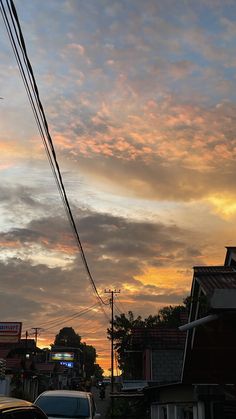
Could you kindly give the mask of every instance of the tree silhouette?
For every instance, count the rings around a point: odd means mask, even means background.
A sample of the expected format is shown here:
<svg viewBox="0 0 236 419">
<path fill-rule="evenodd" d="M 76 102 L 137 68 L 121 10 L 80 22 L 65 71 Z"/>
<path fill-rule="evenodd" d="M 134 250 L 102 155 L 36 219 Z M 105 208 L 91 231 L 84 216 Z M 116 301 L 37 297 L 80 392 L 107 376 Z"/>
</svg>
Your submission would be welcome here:
<svg viewBox="0 0 236 419">
<path fill-rule="evenodd" d="M 114 349 L 116 350 L 119 369 L 122 371 L 127 370 L 127 363 L 130 358 L 126 356 L 132 348 L 132 344 L 131 340 L 132 336 L 132 330 L 138 327 L 146 329 L 159 326 L 160 327 L 177 328 L 181 323 L 181 317 L 182 313 L 187 314 L 189 307 L 190 301 L 190 297 L 186 297 L 183 301 L 183 305 L 171 306 L 166 306 L 160 309 L 156 315 L 150 315 L 144 319 L 140 316 L 135 318 L 132 311 L 128 311 L 127 315 L 124 313 L 115 316 L 114 321 Z M 111 338 L 111 328 L 108 328 L 107 331 L 109 340 Z"/>
<path fill-rule="evenodd" d="M 81 344 L 81 336 L 75 332 L 73 328 L 71 327 L 63 327 L 56 336 L 54 341 L 54 345 L 52 346 L 72 347 L 76 348 L 80 348 Z"/>
</svg>

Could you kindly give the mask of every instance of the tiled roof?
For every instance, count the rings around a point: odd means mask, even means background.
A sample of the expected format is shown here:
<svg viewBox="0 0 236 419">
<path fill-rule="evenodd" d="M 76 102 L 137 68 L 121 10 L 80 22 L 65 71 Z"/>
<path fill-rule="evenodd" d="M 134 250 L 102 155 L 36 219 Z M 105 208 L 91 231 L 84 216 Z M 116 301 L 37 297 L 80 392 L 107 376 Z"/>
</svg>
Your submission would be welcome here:
<svg viewBox="0 0 236 419">
<path fill-rule="evenodd" d="M 49 363 L 36 363 L 36 369 L 39 371 L 48 372 L 52 372 L 55 367 L 55 364 Z"/>
<path fill-rule="evenodd" d="M 36 363 L 36 369 L 41 372 L 53 372 L 55 367 L 55 364 L 53 363 Z M 60 373 L 64 372 L 66 368 L 62 365 L 57 365 L 57 372 L 61 372 Z"/>
<path fill-rule="evenodd" d="M 9 369 L 17 369 L 21 368 L 21 359 L 19 358 L 7 358 L 6 361 L 6 368 Z"/>
<path fill-rule="evenodd" d="M 0 348 L 0 358 L 5 359 L 10 351 L 10 349 L 4 349 Z"/>
<path fill-rule="evenodd" d="M 186 332 L 181 332 L 177 329 L 173 328 L 168 328 L 155 327 L 151 328 L 137 328 L 133 329 L 132 334 L 132 341 L 133 345 L 140 344 L 144 346 L 154 346 L 157 348 L 173 348 L 171 349 L 182 347 L 184 346 L 186 336 Z"/>
</svg>

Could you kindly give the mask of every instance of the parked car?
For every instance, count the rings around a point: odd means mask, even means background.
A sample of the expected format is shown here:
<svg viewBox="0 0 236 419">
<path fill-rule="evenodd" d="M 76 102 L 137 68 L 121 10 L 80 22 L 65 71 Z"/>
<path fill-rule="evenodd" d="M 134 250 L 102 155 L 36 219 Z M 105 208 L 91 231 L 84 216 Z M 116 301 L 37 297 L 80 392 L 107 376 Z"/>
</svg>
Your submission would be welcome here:
<svg viewBox="0 0 236 419">
<path fill-rule="evenodd" d="M 96 409 L 92 394 L 87 392 L 82 391 L 64 390 L 52 390 L 50 391 L 46 391 L 39 395 L 37 399 L 35 400 L 35 404 L 41 408 L 45 412 L 49 419 L 52 418 L 69 419 L 67 418 L 74 419 L 82 418 L 87 419 L 98 419 L 102 416 L 96 412 Z"/>
<path fill-rule="evenodd" d="M 46 414 L 37 406 L 30 402 L 23 400 L 11 397 L 4 396 L 0 395 L 0 418 L 3 419 L 47 419 Z"/>
</svg>

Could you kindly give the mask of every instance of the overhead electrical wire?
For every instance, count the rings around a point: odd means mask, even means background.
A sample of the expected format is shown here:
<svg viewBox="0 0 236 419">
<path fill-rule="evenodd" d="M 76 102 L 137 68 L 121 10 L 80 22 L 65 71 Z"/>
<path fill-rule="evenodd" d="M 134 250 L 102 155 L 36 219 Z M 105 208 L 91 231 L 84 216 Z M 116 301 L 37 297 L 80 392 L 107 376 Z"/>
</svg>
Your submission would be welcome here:
<svg viewBox="0 0 236 419">
<path fill-rule="evenodd" d="M 90 312 L 90 318 L 92 313 L 93 318 L 95 316 L 94 309 L 98 304 L 98 301 L 97 303 L 86 308 L 70 316 L 66 316 L 58 317 L 53 320 L 43 323 L 41 323 L 38 327 L 42 332 L 46 332 L 50 334 L 54 335 L 58 332 L 51 329 L 53 329 L 59 325 L 62 325 L 66 323 L 70 320 L 74 320 L 73 321 L 87 313 Z M 33 333 L 28 333 L 28 330 L 32 329 L 34 327 L 29 326 L 28 329 L 26 326 L 22 333 L 24 335 L 27 333 L 28 336 L 33 336 L 36 335 L 32 332 Z M 104 329 L 103 325 L 102 327 L 98 329 L 96 328 L 91 330 L 91 328 L 89 329 L 90 333 L 94 333 L 101 330 L 105 330 Z M 91 317 L 89 320 L 88 318 L 84 321 L 86 322 L 90 321 L 91 323 Z M 83 324 L 84 326 L 84 322 L 83 320 Z M 47 326 L 48 324 L 48 327 L 44 327 Z"/>
<path fill-rule="evenodd" d="M 27 94 L 36 122 L 39 132 L 43 141 L 44 145 L 49 161 L 51 167 L 54 172 L 54 176 L 57 178 L 55 170 L 51 156 L 48 147 L 44 133 L 40 123 L 40 119 L 39 119 L 33 97 L 28 85 L 27 79 L 24 68 L 20 59 L 20 58 L 14 38 L 10 24 L 5 9 L 1 7 L 1 13 L 6 27 L 7 31 L 12 47 L 18 66 L 21 75 Z M 1 6 L 2 6 L 2 0 L 1 2 Z"/>
<path fill-rule="evenodd" d="M 69 321 L 82 316 L 92 310 L 91 308 L 87 308 L 89 309 L 85 310 L 81 313 L 76 316 L 74 316 L 70 318 L 69 318 L 63 322 L 64 323 Z M 45 330 L 43 331 L 47 331 L 54 328 L 55 327 L 62 324 L 61 322 L 59 322 L 57 323 L 45 328 L 42 328 Z"/>
<path fill-rule="evenodd" d="M 125 307 L 124 307 L 123 303 L 120 299 L 118 295 L 117 294 L 116 299 L 120 306 L 123 311 L 124 314 L 126 311 Z"/>
<path fill-rule="evenodd" d="M 114 306 L 117 311 L 119 314 L 124 314 L 122 312 L 116 303 L 114 301 Z"/>
<path fill-rule="evenodd" d="M 73 314 L 65 316 L 66 315 L 59 316 L 53 319 L 47 321 L 38 325 L 39 328 L 44 328 L 46 331 L 45 326 L 56 326 L 58 323 L 59 321 L 59 324 L 62 324 L 69 320 L 71 320 L 84 314 L 94 309 L 98 304 L 98 302 Z M 27 328 L 26 326 L 25 329 L 30 329 L 34 326 L 30 326 Z"/>
<path fill-rule="evenodd" d="M 21 27 L 15 6 L 13 0 L 4 0 L 7 7 L 8 14 L 4 5 L 4 1 L 0 0 L 0 8 L 3 19 L 10 41 L 20 72 L 27 94 L 36 122 L 40 135 L 42 139 L 53 174 L 70 224 L 78 246 L 83 264 L 96 296 L 102 307 L 104 314 L 108 317 L 102 305 L 110 305 L 102 299 L 99 293 L 94 279 L 90 270 L 82 244 L 66 192 L 52 139 L 50 133 L 46 117 L 40 97 L 32 66 L 28 57 L 27 51 Z M 19 52 L 19 47 L 24 63 L 22 63 L 22 59 Z"/>
</svg>

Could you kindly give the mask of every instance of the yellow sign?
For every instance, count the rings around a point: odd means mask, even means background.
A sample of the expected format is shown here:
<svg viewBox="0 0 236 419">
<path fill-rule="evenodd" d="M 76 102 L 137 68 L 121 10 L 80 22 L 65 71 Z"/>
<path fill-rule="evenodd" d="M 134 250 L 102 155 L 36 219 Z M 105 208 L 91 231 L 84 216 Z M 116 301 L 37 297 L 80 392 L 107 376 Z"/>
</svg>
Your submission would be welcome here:
<svg viewBox="0 0 236 419">
<path fill-rule="evenodd" d="M 51 355 L 51 360 L 54 361 L 73 361 L 74 359 L 74 353 L 72 352 L 52 352 Z"/>
</svg>

